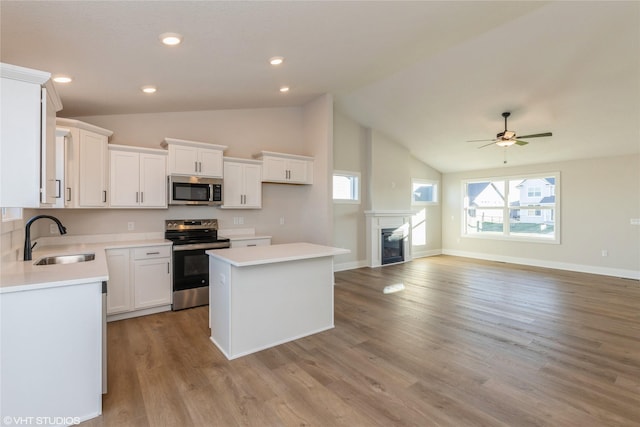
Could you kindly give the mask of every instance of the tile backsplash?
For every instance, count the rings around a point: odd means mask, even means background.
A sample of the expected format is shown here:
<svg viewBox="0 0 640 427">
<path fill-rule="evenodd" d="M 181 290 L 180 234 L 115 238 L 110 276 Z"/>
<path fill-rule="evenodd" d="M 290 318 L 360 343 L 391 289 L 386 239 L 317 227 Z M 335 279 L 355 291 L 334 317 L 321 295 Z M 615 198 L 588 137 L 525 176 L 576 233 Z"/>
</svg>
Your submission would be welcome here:
<svg viewBox="0 0 640 427">
<path fill-rule="evenodd" d="M 24 219 L 16 219 L 14 220 L 4 221 L 0 222 L 0 262 L 6 262 L 21 260 L 24 242 Z"/>
</svg>

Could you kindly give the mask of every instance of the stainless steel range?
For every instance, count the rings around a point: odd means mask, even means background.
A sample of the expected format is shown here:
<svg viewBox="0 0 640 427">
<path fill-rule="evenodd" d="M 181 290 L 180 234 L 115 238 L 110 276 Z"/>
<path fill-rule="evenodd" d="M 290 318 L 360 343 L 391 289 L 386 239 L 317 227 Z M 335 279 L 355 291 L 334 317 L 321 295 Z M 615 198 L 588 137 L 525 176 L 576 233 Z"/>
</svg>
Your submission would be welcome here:
<svg viewBox="0 0 640 427">
<path fill-rule="evenodd" d="M 209 304 L 209 261 L 205 251 L 213 249 L 222 249 L 231 247 L 229 239 L 219 239 L 217 235 L 218 227 L 217 219 L 196 219 L 192 220 L 165 220 L 165 238 L 173 242 L 173 302 L 172 309 L 177 310 Z"/>
</svg>

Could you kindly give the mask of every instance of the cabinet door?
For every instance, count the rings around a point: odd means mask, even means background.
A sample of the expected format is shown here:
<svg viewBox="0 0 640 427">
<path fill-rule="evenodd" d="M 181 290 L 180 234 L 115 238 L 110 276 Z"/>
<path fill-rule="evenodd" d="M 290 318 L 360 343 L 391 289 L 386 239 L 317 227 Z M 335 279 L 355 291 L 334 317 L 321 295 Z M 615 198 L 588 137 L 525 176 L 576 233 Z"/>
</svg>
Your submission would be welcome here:
<svg viewBox="0 0 640 427">
<path fill-rule="evenodd" d="M 46 88 L 42 88 L 42 118 L 41 155 L 41 203 L 51 205 L 56 203 L 57 190 L 56 175 L 56 125 L 55 120 L 56 113 L 54 104 L 52 98 L 49 96 Z"/>
<path fill-rule="evenodd" d="M 139 190 L 139 178 L 140 174 L 139 169 L 139 154 L 125 151 L 110 151 L 110 206 L 119 207 L 134 207 L 138 206 L 140 197 Z"/>
<path fill-rule="evenodd" d="M 109 274 L 109 280 L 107 286 L 107 315 L 130 311 L 132 309 L 130 267 L 130 262 L 129 249 L 110 249 L 106 251 L 107 263 Z"/>
<path fill-rule="evenodd" d="M 41 89 L 39 85 L 7 78 L 1 78 L 2 95 L 0 99 L 1 104 L 0 111 L 0 207 L 32 207 L 36 208 L 40 206 L 40 166 L 41 110 L 40 105 Z"/>
<path fill-rule="evenodd" d="M 282 158 L 268 157 L 263 157 L 263 181 L 267 181 L 286 182 L 286 160 Z"/>
<path fill-rule="evenodd" d="M 134 308 L 139 309 L 171 304 L 170 260 L 169 258 L 160 258 L 156 259 L 140 260 L 134 262 Z"/>
<path fill-rule="evenodd" d="M 101 207 L 107 205 L 106 178 L 107 152 L 107 137 L 102 135 L 80 129 L 80 137 L 79 152 L 80 156 L 79 161 L 79 182 L 80 198 L 79 205 L 85 207 Z"/>
<path fill-rule="evenodd" d="M 223 152 L 220 150 L 214 150 L 200 149 L 199 154 L 198 175 L 208 177 L 221 178 L 223 175 Z"/>
<path fill-rule="evenodd" d="M 66 154 L 67 136 L 63 134 L 56 134 L 56 195 L 56 201 L 54 205 L 57 208 L 65 208 L 65 191 L 66 181 L 65 176 L 66 172 L 65 163 Z"/>
<path fill-rule="evenodd" d="M 224 207 L 242 207 L 243 199 L 243 165 L 240 163 L 224 162 L 224 172 L 223 191 Z"/>
<path fill-rule="evenodd" d="M 308 162 L 303 160 L 288 159 L 287 163 L 288 179 L 289 182 L 306 183 L 307 181 L 307 170 Z"/>
<path fill-rule="evenodd" d="M 167 189 L 166 156 L 153 154 L 141 153 L 140 158 L 140 206 L 149 207 L 167 207 Z"/>
<path fill-rule="evenodd" d="M 244 188 L 245 202 L 244 207 L 261 208 L 262 178 L 262 169 L 261 165 L 247 164 L 244 167 Z"/>
<path fill-rule="evenodd" d="M 171 144 L 169 147 L 169 174 L 177 174 L 192 175 L 197 174 L 198 163 L 198 150 L 193 147 L 189 147 Z"/>
</svg>

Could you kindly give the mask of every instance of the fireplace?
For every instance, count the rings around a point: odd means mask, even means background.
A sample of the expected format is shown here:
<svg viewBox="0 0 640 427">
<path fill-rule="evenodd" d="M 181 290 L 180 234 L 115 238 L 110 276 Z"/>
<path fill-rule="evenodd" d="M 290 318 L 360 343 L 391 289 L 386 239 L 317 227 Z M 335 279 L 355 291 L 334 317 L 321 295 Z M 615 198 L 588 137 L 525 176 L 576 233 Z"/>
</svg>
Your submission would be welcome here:
<svg viewBox="0 0 640 427">
<path fill-rule="evenodd" d="M 385 228 L 381 230 L 381 263 L 382 265 L 400 262 L 404 262 L 404 231 L 400 228 Z"/>
<path fill-rule="evenodd" d="M 378 267 L 385 265 L 410 261 L 412 259 L 411 236 L 411 220 L 413 213 L 410 211 L 404 211 L 394 210 L 392 211 L 365 211 L 366 221 L 366 236 L 367 262 L 370 267 Z M 391 236 L 386 239 L 382 235 L 386 232 L 391 232 Z"/>
</svg>

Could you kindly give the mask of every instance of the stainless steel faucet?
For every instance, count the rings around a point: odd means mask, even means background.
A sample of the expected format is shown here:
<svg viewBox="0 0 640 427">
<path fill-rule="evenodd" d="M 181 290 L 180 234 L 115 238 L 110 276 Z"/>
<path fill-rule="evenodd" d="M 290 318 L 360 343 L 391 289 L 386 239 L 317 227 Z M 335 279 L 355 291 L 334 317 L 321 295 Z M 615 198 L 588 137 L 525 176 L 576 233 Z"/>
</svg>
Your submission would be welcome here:
<svg viewBox="0 0 640 427">
<path fill-rule="evenodd" d="M 30 236 L 30 228 L 33 222 L 41 218 L 48 218 L 54 221 L 57 225 L 61 235 L 66 234 L 66 229 L 58 219 L 52 216 L 48 215 L 37 215 L 28 220 L 25 226 L 25 232 L 24 255 L 23 260 L 26 261 L 32 260 L 32 249 L 35 245 L 31 245 Z"/>
</svg>

